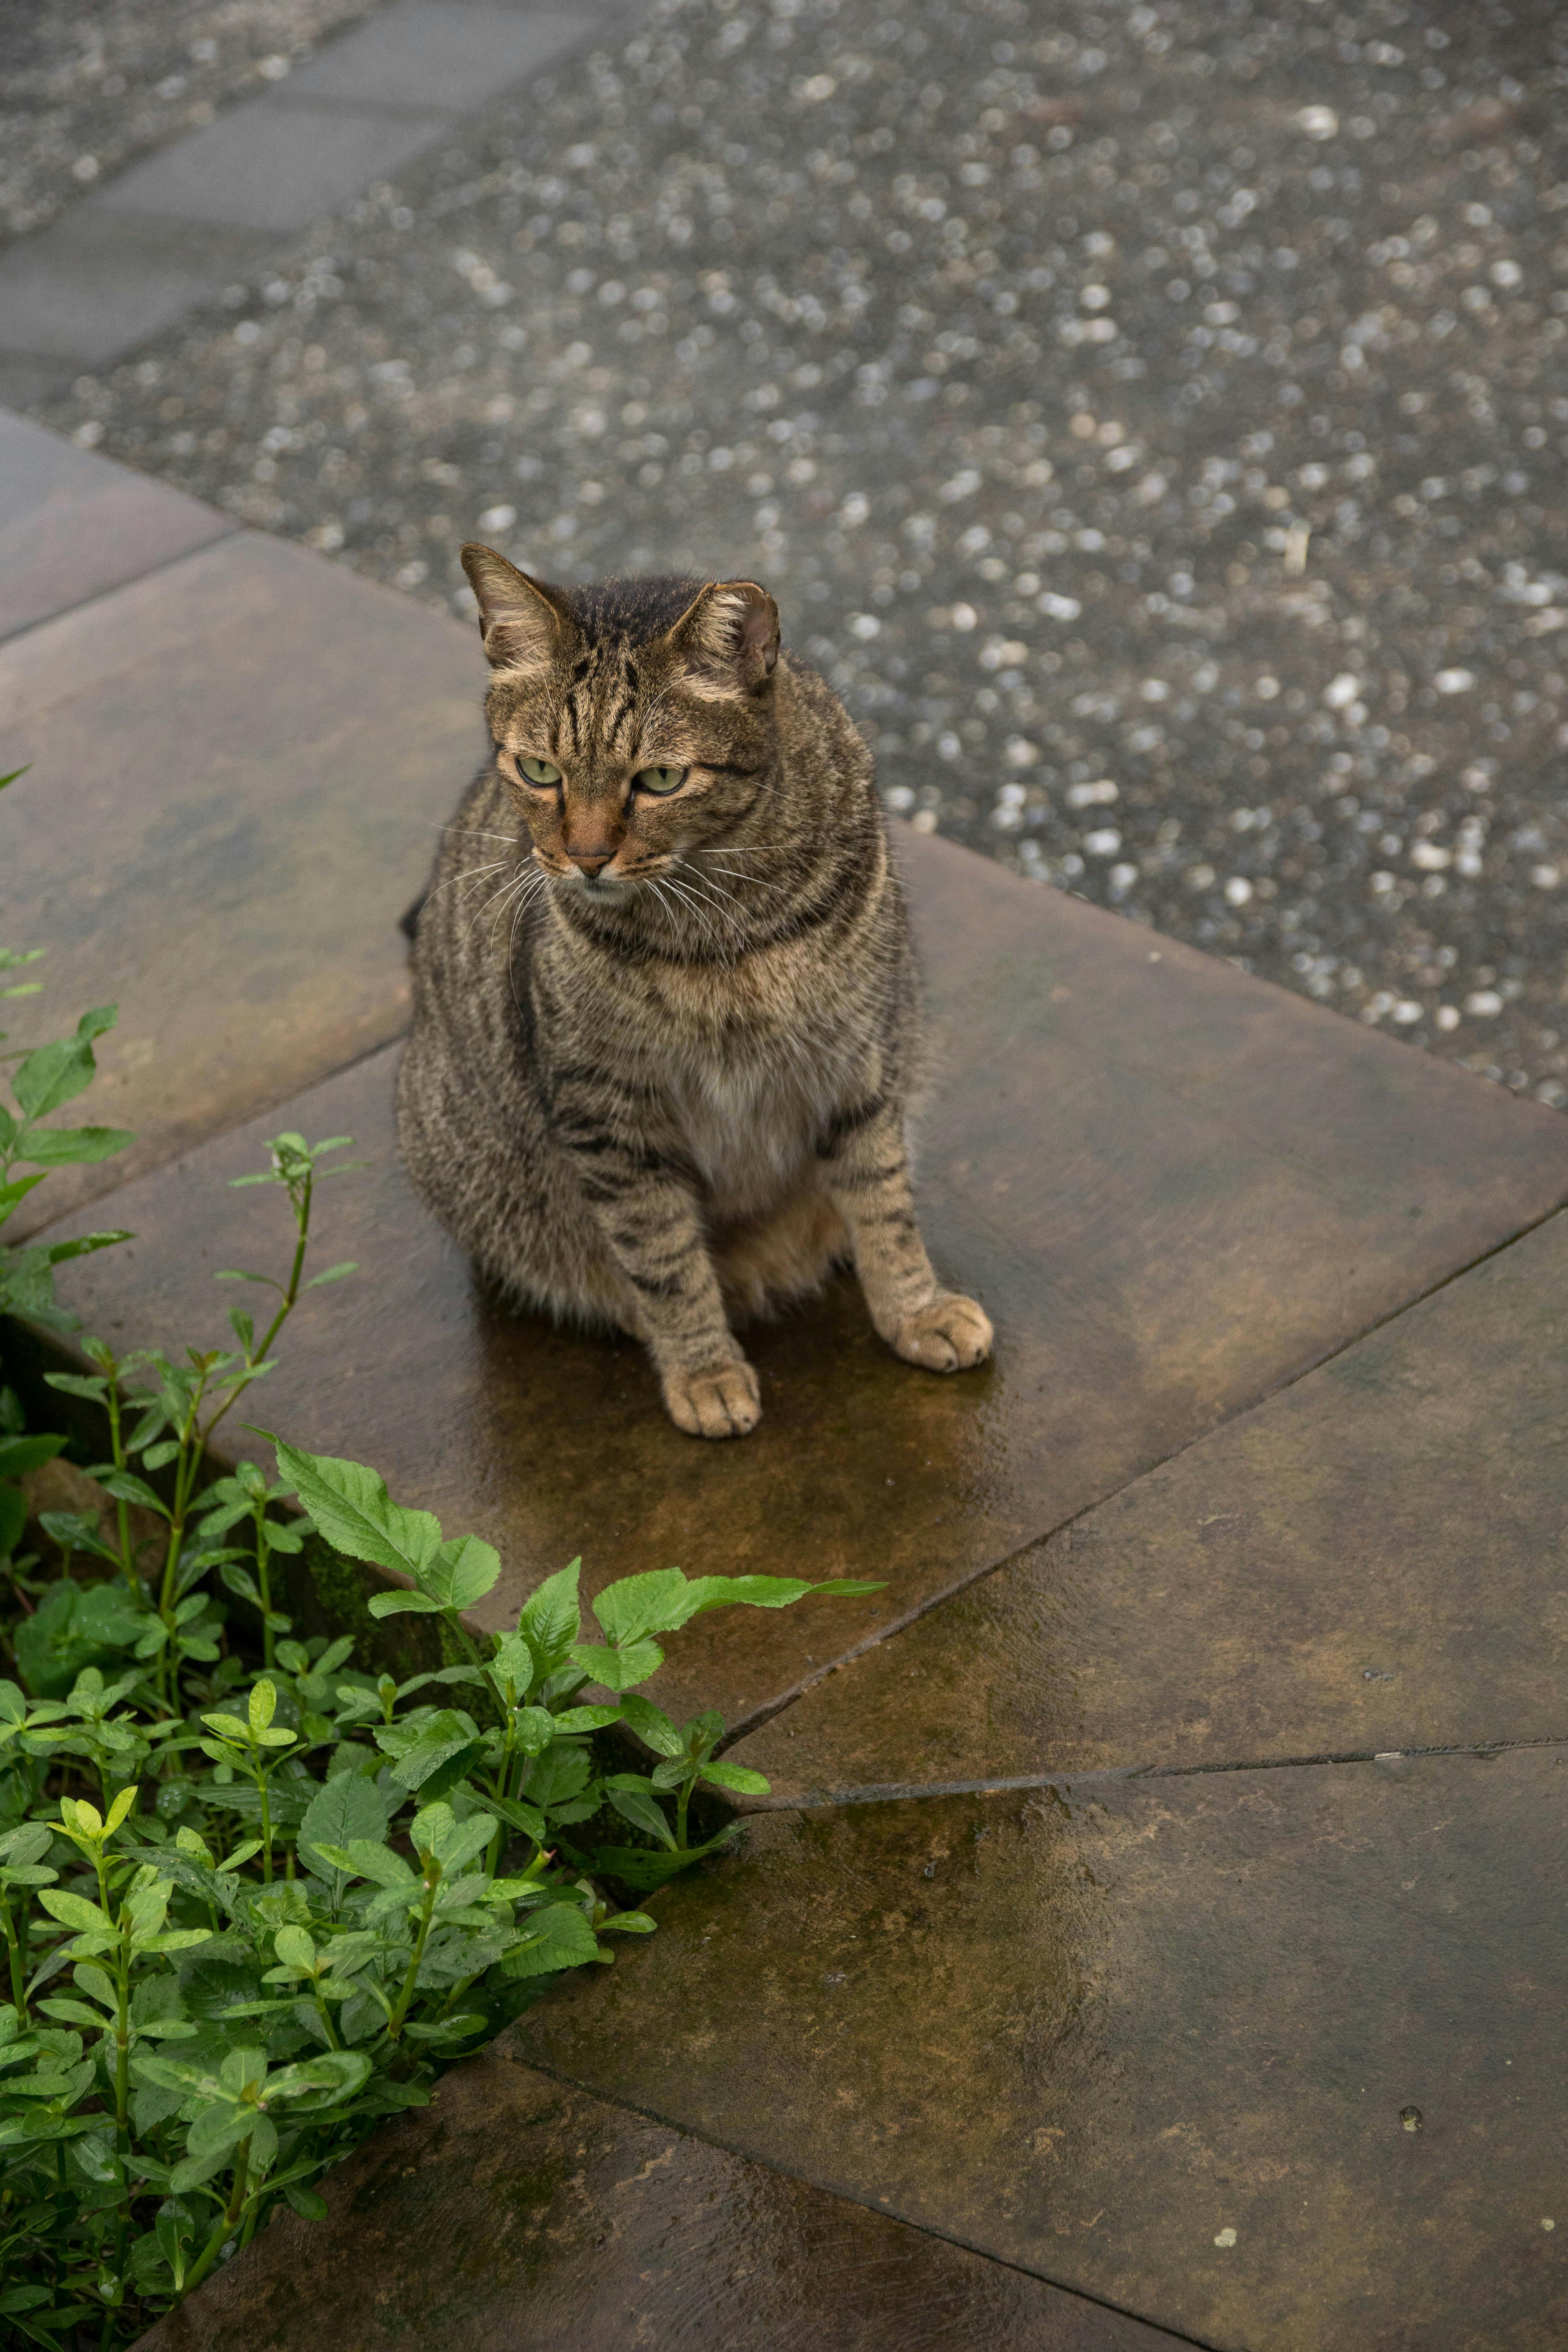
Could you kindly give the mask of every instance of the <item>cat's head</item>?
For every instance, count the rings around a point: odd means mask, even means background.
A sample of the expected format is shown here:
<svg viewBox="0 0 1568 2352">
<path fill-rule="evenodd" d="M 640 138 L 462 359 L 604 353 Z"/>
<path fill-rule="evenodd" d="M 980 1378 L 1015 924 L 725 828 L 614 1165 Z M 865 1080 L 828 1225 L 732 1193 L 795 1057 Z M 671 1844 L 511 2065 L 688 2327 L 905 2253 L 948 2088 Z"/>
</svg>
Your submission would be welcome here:
<svg viewBox="0 0 1568 2352">
<path fill-rule="evenodd" d="M 780 638 L 776 605 L 755 583 L 637 577 L 586 588 L 562 588 L 531 578 L 490 549 L 468 544 L 461 560 L 478 600 L 484 650 L 494 672 L 486 705 L 499 769 L 526 823 L 537 862 L 563 887 L 602 905 L 624 904 L 686 853 L 731 832 L 768 786 L 776 764 L 774 685 Z"/>
</svg>

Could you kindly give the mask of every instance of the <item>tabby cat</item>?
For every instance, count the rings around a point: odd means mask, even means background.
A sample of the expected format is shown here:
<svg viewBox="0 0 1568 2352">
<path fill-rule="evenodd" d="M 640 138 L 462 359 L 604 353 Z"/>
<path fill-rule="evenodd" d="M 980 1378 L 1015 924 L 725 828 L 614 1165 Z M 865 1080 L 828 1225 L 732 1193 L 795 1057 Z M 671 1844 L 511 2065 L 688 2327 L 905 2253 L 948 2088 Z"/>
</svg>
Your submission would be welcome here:
<svg viewBox="0 0 1568 2352">
<path fill-rule="evenodd" d="M 468 545 L 461 557 L 479 604 L 494 755 L 462 802 L 416 923 L 414 1028 L 398 1080 L 399 1143 L 413 1182 L 430 1209 L 511 1298 L 564 1319 L 624 1328 L 647 1343 L 672 1420 L 694 1436 L 741 1436 L 760 1419 L 759 1386 L 728 1321 L 814 1292 L 837 1263 L 853 1260 L 876 1330 L 907 1361 L 942 1372 L 976 1365 L 989 1353 L 993 1328 L 978 1305 L 937 1285 L 912 1204 L 905 1129 L 921 1070 L 920 989 L 868 752 L 840 701 L 808 666 L 783 654 L 774 601 L 756 583 L 647 577 L 563 589 L 526 576 L 492 550 Z"/>
</svg>

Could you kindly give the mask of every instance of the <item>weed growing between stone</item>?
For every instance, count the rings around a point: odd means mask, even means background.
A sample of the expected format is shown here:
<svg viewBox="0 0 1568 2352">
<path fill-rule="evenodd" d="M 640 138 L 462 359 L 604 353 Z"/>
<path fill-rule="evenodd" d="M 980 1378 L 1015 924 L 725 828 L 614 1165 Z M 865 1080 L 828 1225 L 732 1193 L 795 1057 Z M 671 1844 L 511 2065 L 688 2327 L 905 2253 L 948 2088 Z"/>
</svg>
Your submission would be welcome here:
<svg viewBox="0 0 1568 2352">
<path fill-rule="evenodd" d="M 607 1900 L 607 1889 L 656 1889 L 734 1833 L 691 1842 L 689 1809 L 698 1788 L 764 1792 L 763 1777 L 715 1759 L 724 1723 L 711 1712 L 679 1727 L 639 1691 L 663 1663 L 662 1643 L 702 1612 L 877 1588 L 760 1576 L 689 1578 L 676 1569 L 625 1577 L 595 1596 L 584 1642 L 576 1560 L 538 1586 L 505 1633 L 474 1637 L 463 1622 L 500 1577 L 497 1552 L 393 1501 L 374 1471 L 275 1441 L 277 1480 L 248 1461 L 215 1478 L 205 1451 L 217 1426 L 271 1367 L 273 1346 L 304 1293 L 354 1269 L 304 1277 L 315 1192 L 342 1137 L 312 1147 L 293 1134 L 275 1138 L 261 1181 L 284 1189 L 294 1233 L 282 1274 L 226 1273 L 275 1294 L 267 1329 L 234 1308 L 235 1349 L 116 1357 L 89 1340 L 89 1371 L 49 1378 L 103 1418 L 110 1457 L 91 1470 L 113 1513 L 44 1512 L 55 1567 L 17 1550 L 29 1513 L 17 1480 L 64 1450 L 63 1435 L 26 1433 L 16 1394 L 0 1387 L 0 1631 L 16 1675 L 0 1684 L 0 2326 L 6 2339 L 70 2352 L 122 2346 L 250 2240 L 281 2201 L 310 2219 L 327 2210 L 317 2183 L 384 2116 L 426 2102 L 440 2068 L 479 2046 L 567 1969 L 612 1959 L 606 1937 L 651 1932 L 651 1917 Z M 327 1547 L 403 1580 L 368 1601 L 371 1618 L 433 1617 L 445 1663 L 399 1679 L 355 1663 L 352 1636 L 297 1638 L 272 1574 L 314 1528 Z M 121 1130 L 39 1125 L 89 1084 L 106 1007 L 63 1041 L 16 1057 L 14 1113 L 0 1108 L 0 1223 L 53 1166 L 104 1158 L 131 1139 Z M 0 1251 L 0 1309 L 68 1328 L 52 1292 L 54 1265 L 124 1234 Z M 651 1769 L 616 1770 L 593 1743 L 614 1725 L 637 1736 Z M 309 1524 L 278 1512 L 292 1493 Z"/>
</svg>

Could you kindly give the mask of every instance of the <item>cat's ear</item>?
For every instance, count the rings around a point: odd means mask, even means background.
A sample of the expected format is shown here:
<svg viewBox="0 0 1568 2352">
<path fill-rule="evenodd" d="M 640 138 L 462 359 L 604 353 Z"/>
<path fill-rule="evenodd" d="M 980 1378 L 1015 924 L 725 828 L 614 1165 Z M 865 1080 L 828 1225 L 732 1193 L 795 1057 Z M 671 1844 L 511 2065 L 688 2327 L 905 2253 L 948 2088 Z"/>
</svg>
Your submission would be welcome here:
<svg viewBox="0 0 1568 2352">
<path fill-rule="evenodd" d="M 749 580 L 717 583 L 705 587 L 668 635 L 667 644 L 687 668 L 689 681 L 700 693 L 717 699 L 751 694 L 762 688 L 774 671 L 780 646 L 780 625 L 776 604 L 764 589 Z"/>
<path fill-rule="evenodd" d="M 479 606 L 479 626 L 485 654 L 492 667 L 525 674 L 544 672 L 556 668 L 575 635 L 575 624 L 553 591 L 526 576 L 498 552 L 472 542 L 462 547 L 460 559 Z"/>
</svg>

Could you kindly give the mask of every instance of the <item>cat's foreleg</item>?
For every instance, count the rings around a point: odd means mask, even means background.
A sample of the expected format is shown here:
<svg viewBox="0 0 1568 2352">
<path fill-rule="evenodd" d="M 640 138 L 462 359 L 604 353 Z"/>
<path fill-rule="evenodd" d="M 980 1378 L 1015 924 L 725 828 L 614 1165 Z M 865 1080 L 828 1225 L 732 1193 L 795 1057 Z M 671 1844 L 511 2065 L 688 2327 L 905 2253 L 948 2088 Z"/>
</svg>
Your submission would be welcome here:
<svg viewBox="0 0 1568 2352">
<path fill-rule="evenodd" d="M 828 1123 L 816 1146 L 824 1181 L 852 1236 L 857 1270 L 874 1327 L 903 1360 L 940 1372 L 968 1369 L 990 1353 L 994 1329 L 983 1308 L 966 1296 L 940 1288 L 921 1237 L 914 1204 L 901 1116 L 891 1107 L 873 1097 L 839 1111 Z"/>
<path fill-rule="evenodd" d="M 747 1434 L 762 1417 L 757 1377 L 731 1330 L 694 1191 L 678 1162 L 647 1145 L 632 1146 L 602 1132 L 584 1134 L 580 1129 L 565 1147 L 608 1253 L 627 1290 L 631 1317 L 652 1358 L 667 1411 L 679 1427 L 692 1435 L 719 1439 Z"/>
</svg>

